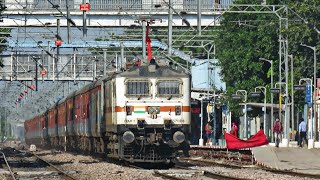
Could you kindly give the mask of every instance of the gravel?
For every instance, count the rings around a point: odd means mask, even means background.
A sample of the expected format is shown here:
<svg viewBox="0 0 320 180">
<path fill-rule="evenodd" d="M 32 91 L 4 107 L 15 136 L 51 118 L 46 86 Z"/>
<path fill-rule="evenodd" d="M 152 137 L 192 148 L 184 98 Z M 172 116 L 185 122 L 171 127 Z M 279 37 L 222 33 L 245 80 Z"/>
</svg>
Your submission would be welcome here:
<svg viewBox="0 0 320 180">
<path fill-rule="evenodd" d="M 93 180 L 91 179 L 100 180 L 110 179 L 125 180 L 159 180 L 164 178 L 153 176 L 153 170 L 137 169 L 103 161 L 97 158 L 90 156 L 81 155 L 77 155 L 69 153 L 61 152 L 53 155 L 51 151 L 42 151 L 36 153 L 44 159 L 54 164 L 61 169 L 68 171 L 76 171 L 77 173 L 71 175 L 80 180 Z M 204 170 L 222 174 L 238 178 L 243 178 L 259 180 L 289 180 L 307 180 L 312 178 L 305 178 L 286 175 L 275 174 L 273 173 L 258 169 L 250 168 L 235 169 L 215 166 L 194 166 L 193 169 L 200 170 Z M 193 177 L 192 179 L 203 179 L 203 177 Z"/>
<path fill-rule="evenodd" d="M 110 179 L 125 180 L 157 180 L 164 179 L 162 178 L 153 176 L 153 170 L 148 170 L 131 168 L 118 165 L 113 163 L 105 162 L 99 160 L 91 156 L 77 155 L 62 152 L 54 155 L 49 151 L 43 151 L 36 153 L 44 159 L 54 164 L 59 168 L 65 171 L 77 171 L 77 174 L 72 174 L 76 179 L 83 180 L 93 180 L 91 179 L 100 180 Z"/>
</svg>

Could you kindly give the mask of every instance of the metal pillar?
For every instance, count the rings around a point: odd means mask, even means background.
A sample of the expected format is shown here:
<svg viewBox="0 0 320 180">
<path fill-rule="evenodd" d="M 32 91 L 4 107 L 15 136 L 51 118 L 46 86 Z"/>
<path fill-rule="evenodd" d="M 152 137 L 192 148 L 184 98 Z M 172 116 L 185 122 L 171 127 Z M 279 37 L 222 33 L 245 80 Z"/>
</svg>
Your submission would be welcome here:
<svg viewBox="0 0 320 180">
<path fill-rule="evenodd" d="M 317 67 L 316 50 L 316 46 L 314 46 L 314 47 L 303 44 L 300 45 L 303 46 L 310 48 L 314 51 L 314 66 L 313 81 L 314 91 L 315 92 L 311 91 L 313 94 L 312 109 L 313 107 L 313 118 L 311 122 L 311 131 L 310 138 L 308 143 L 308 147 L 309 149 L 314 147 L 314 142 L 315 138 L 314 136 L 316 132 L 315 130 L 316 124 L 315 126 L 316 116 L 316 108 L 317 110 L 316 99 L 317 82 L 316 75 Z"/>
<path fill-rule="evenodd" d="M 243 101 L 244 105 L 244 139 L 247 139 L 248 137 L 248 129 L 247 114 L 247 91 L 245 90 L 237 90 L 236 93 L 238 95 L 240 95 L 244 97 Z"/>
<path fill-rule="evenodd" d="M 201 99 L 201 115 L 200 113 L 201 117 L 200 129 L 200 133 L 199 146 L 203 146 L 204 145 L 203 134 L 203 99 Z"/>
<path fill-rule="evenodd" d="M 285 83 L 286 81 L 285 92 L 286 96 L 285 97 L 285 121 L 284 132 L 284 136 L 283 141 L 285 146 L 288 147 L 289 139 L 288 135 L 289 119 L 290 115 L 289 114 L 288 102 L 289 98 L 288 83 L 289 85 L 289 76 L 288 55 L 288 40 L 285 41 L 285 46 L 286 48 L 284 52 L 285 52 L 284 58 L 285 60 Z M 286 141 L 287 138 L 287 143 Z"/>
<path fill-rule="evenodd" d="M 44 51 L 42 50 L 41 58 L 42 60 L 41 64 L 42 64 L 41 70 L 43 71 L 44 69 Z M 44 79 L 44 75 L 42 75 L 42 84 L 43 86 Z"/>
<path fill-rule="evenodd" d="M 201 35 L 201 12 L 202 0 L 197 0 L 197 16 L 198 14 L 197 19 L 197 25 L 198 35 Z"/>
<path fill-rule="evenodd" d="M 142 57 L 144 61 L 146 58 L 146 22 L 144 19 L 142 22 L 142 29 L 143 33 L 142 38 Z"/>
<path fill-rule="evenodd" d="M 291 128 L 292 126 L 291 130 L 292 136 L 293 138 L 294 124 L 295 117 L 294 114 L 295 116 L 294 111 L 294 95 L 293 80 L 294 79 L 293 74 L 293 55 L 289 55 L 289 56 L 291 60 L 290 63 L 291 61 L 291 69 L 290 67 L 291 75 Z"/>
<path fill-rule="evenodd" d="M 55 66 L 56 62 L 55 64 L 56 59 L 55 61 L 55 56 L 53 53 L 53 59 L 52 63 L 53 61 L 52 68 L 53 66 L 52 73 L 52 80 L 54 83 L 55 79 Z"/>
<path fill-rule="evenodd" d="M 47 52 L 48 50 L 47 59 L 47 79 L 49 79 L 49 74 L 51 70 L 50 69 L 50 59 L 51 61 L 50 56 L 49 54 L 51 54 L 50 51 L 51 46 L 50 48 L 50 42 L 52 41 L 48 40 L 48 47 Z"/>
<path fill-rule="evenodd" d="M 314 144 L 313 135 L 313 126 L 312 128 L 313 117 L 314 115 L 315 117 L 315 113 L 313 116 L 312 110 L 313 106 L 312 104 L 311 109 L 310 117 L 311 121 L 311 130 L 309 130 L 310 134 L 310 138 L 308 140 L 308 148 L 313 148 L 313 142 Z M 308 78 L 303 78 L 299 80 L 299 85 L 303 84 L 302 83 L 302 81 L 305 81 L 309 86 L 310 84 L 311 92 L 312 93 L 313 93 L 313 90 L 312 79 Z M 307 117 L 306 119 L 308 112 L 307 114 L 308 110 L 308 106 L 306 105 L 305 104 L 305 108 L 304 112 L 306 113 L 305 116 L 304 115 L 306 121 L 308 122 Z M 314 96 L 312 95 L 311 96 L 311 102 L 315 102 L 313 100 Z"/>
<path fill-rule="evenodd" d="M 320 130 L 316 131 L 316 111 L 317 107 L 316 100 L 317 84 L 317 74 L 316 76 L 317 70 L 317 64 L 316 51 L 316 47 L 314 47 L 314 76 L 313 74 L 314 79 L 312 80 L 314 80 L 314 84 L 315 92 L 313 93 L 314 97 L 314 102 L 313 100 L 314 108 L 314 113 L 313 128 L 315 135 L 314 139 L 316 139 L 316 132 L 318 132 L 318 138 L 319 136 L 319 131 Z"/>
<path fill-rule="evenodd" d="M 87 36 L 87 26 L 86 22 L 87 18 L 86 15 L 86 11 L 83 11 L 83 35 L 84 37 Z M 82 2 L 83 4 L 86 3 L 86 0 L 83 0 Z"/>
<path fill-rule="evenodd" d="M 215 103 L 216 97 L 215 99 L 216 94 L 214 90 L 213 101 L 213 108 L 212 106 L 213 110 L 212 108 L 213 122 L 213 144 L 215 145 L 217 144 L 216 139 L 217 139 L 216 135 L 217 131 L 217 125 L 216 116 Z"/>
<path fill-rule="evenodd" d="M 172 0 L 169 0 L 169 9 L 168 24 L 168 56 L 171 56 L 172 54 L 172 27 L 173 13 Z"/>
<path fill-rule="evenodd" d="M 74 47 L 74 51 L 73 62 L 73 70 L 74 84 L 76 80 L 76 54 L 75 49 Z"/>
<path fill-rule="evenodd" d="M 106 70 L 107 58 L 107 51 L 105 50 L 103 50 L 104 66 L 103 64 L 103 76 L 107 75 L 106 74 Z"/>
<path fill-rule="evenodd" d="M 69 2 L 69 0 L 66 0 L 66 4 L 67 18 L 67 36 L 68 44 L 70 44 L 70 37 L 71 39 L 70 30 L 70 20 L 69 22 L 70 17 Z"/>
<path fill-rule="evenodd" d="M 55 62 L 56 68 L 57 80 L 58 78 L 58 69 L 59 55 L 60 51 L 59 53 L 60 47 L 59 46 L 55 47 L 57 48 L 57 52 L 55 61 L 57 62 Z M 60 33 L 60 20 L 58 17 L 57 22 L 57 36 L 61 36 L 59 35 Z"/>
<path fill-rule="evenodd" d="M 92 63 L 93 63 L 93 81 L 97 80 L 96 79 L 96 59 L 94 59 Z"/>
<path fill-rule="evenodd" d="M 288 133 L 289 115 L 288 102 L 289 95 L 288 97 L 288 49 L 288 40 L 286 34 L 284 37 L 280 32 L 279 37 L 279 78 L 280 90 L 279 94 L 282 94 L 282 84 L 285 84 L 285 97 L 284 95 L 285 101 L 285 110 L 284 129 L 282 143 L 284 147 L 288 147 L 289 146 Z M 279 17 L 279 29 L 285 28 L 288 29 L 288 18 L 286 18 Z M 282 119 L 281 107 L 279 107 L 279 118 L 280 122 L 283 122 Z M 285 67 L 284 71 L 284 75 L 285 83 L 283 83 L 283 68 L 282 70 L 283 63 Z M 287 17 L 287 12 L 285 12 L 286 16 Z"/>
<path fill-rule="evenodd" d="M 124 46 L 122 42 L 120 42 L 120 48 L 121 62 L 121 67 L 120 65 L 121 68 L 119 69 L 124 70 L 125 68 L 126 62 L 125 61 L 124 50 Z"/>
<path fill-rule="evenodd" d="M 197 19 L 197 23 L 198 35 L 201 35 L 201 10 L 202 2 L 201 4 L 202 1 L 201 0 L 197 0 L 197 12 L 198 16 Z"/>
</svg>

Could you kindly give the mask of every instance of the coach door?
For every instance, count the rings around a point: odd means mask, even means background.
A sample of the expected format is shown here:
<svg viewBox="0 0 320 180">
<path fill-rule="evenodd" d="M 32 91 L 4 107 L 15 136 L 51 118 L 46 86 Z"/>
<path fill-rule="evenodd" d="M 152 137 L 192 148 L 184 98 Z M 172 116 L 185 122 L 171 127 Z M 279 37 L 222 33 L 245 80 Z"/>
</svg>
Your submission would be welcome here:
<svg viewBox="0 0 320 180">
<path fill-rule="evenodd" d="M 112 124 L 116 125 L 117 124 L 116 115 L 115 109 L 116 105 L 116 99 L 117 101 L 116 94 L 116 88 L 115 81 L 112 81 L 111 89 L 112 95 L 112 107 L 111 105 L 112 109 Z"/>
</svg>

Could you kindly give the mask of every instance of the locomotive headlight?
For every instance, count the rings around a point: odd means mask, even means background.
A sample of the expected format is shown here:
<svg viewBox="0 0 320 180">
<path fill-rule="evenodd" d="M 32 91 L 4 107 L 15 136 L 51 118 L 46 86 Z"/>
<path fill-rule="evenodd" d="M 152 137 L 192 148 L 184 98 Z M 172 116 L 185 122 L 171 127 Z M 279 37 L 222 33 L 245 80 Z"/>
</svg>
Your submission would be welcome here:
<svg viewBox="0 0 320 180">
<path fill-rule="evenodd" d="M 176 131 L 173 136 L 173 139 L 175 142 L 180 144 L 181 143 L 185 140 L 185 136 L 183 132 L 180 131 Z"/>
<path fill-rule="evenodd" d="M 181 106 L 176 106 L 175 109 L 175 115 L 181 115 Z"/>
<path fill-rule="evenodd" d="M 133 142 L 135 138 L 135 134 L 134 136 L 133 132 L 129 131 L 128 131 L 124 132 L 124 133 L 122 138 L 124 142 L 128 144 Z"/>
</svg>

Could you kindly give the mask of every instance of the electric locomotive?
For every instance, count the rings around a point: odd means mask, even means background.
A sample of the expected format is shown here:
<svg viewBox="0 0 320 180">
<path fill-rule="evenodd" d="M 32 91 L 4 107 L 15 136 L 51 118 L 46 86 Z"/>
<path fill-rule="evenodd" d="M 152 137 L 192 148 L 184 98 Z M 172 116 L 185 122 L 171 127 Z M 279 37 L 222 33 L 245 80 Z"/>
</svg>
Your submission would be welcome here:
<svg viewBox="0 0 320 180">
<path fill-rule="evenodd" d="M 151 60 L 149 66 L 136 66 L 126 71 L 110 74 L 105 77 L 82 88 L 63 99 L 44 113 L 45 116 L 41 119 L 45 125 L 39 126 L 36 130 L 38 135 L 42 131 L 42 142 L 45 141 L 46 146 L 56 147 L 60 147 L 65 149 L 107 154 L 108 157 L 133 162 L 168 163 L 177 155 L 178 150 L 184 150 L 186 156 L 187 155 L 189 144 L 191 114 L 190 113 L 190 75 L 167 66 L 161 66 L 155 60 Z M 36 144 L 41 141 L 33 141 L 40 136 L 34 136 L 33 128 L 28 128 L 31 123 L 35 124 L 36 118 L 25 122 L 26 138 L 26 142 L 31 142 Z"/>
<path fill-rule="evenodd" d="M 182 72 L 177 71 L 167 66 L 161 67 L 151 61 L 150 66 L 144 66 L 136 67 L 122 73 L 113 76 L 105 81 L 106 92 L 105 105 L 105 113 L 107 137 L 109 137 L 107 149 L 110 157 L 114 157 L 134 162 L 168 162 L 175 157 L 178 149 L 182 149 L 186 152 L 188 147 L 188 143 L 190 128 L 190 76 Z"/>
</svg>

